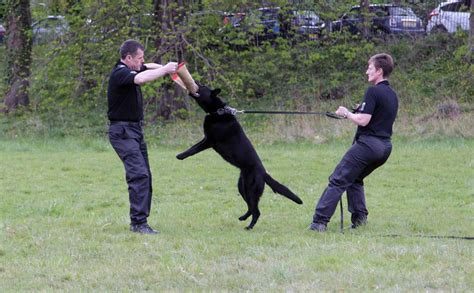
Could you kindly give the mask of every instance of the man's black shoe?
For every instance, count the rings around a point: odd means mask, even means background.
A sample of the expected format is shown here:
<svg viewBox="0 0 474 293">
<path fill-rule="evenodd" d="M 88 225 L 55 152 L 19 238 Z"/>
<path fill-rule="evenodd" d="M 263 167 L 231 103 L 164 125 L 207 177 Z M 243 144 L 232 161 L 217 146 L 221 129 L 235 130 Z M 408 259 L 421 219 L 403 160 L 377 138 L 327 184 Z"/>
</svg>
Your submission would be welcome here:
<svg viewBox="0 0 474 293">
<path fill-rule="evenodd" d="M 327 228 L 325 224 L 319 223 L 312 223 L 309 228 L 309 230 L 315 231 L 318 232 L 325 232 Z"/>
<path fill-rule="evenodd" d="M 146 234 L 158 234 L 158 231 L 157 231 L 153 229 L 146 223 L 141 223 L 143 224 L 131 224 L 130 229 L 130 231 L 137 233 Z"/>
</svg>

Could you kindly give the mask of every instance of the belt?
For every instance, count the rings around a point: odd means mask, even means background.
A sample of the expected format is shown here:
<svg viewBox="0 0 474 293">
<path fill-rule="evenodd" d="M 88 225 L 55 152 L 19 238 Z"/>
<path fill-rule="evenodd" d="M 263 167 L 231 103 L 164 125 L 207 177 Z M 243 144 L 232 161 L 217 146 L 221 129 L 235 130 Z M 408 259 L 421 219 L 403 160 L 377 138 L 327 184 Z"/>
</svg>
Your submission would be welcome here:
<svg viewBox="0 0 474 293">
<path fill-rule="evenodd" d="M 141 120 L 137 122 L 133 121 L 108 121 L 108 125 L 117 125 L 134 126 L 143 126 L 145 121 Z"/>
<path fill-rule="evenodd" d="M 362 134 L 358 136 L 354 139 L 357 140 L 361 137 L 363 136 L 368 137 L 375 138 L 385 142 L 387 141 L 391 142 L 391 137 L 378 136 L 366 134 Z"/>
</svg>

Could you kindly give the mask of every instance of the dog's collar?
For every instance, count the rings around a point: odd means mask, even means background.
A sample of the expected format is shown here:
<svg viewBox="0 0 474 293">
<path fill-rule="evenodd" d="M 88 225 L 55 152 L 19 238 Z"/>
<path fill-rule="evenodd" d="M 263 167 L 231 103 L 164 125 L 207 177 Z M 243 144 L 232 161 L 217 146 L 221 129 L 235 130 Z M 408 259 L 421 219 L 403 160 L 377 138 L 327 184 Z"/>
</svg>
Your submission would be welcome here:
<svg viewBox="0 0 474 293">
<path fill-rule="evenodd" d="M 211 115 L 221 115 L 230 114 L 234 116 L 236 115 L 237 111 L 237 110 L 233 108 L 228 106 L 223 106 L 225 107 L 220 108 L 215 112 L 208 114 Z"/>
</svg>

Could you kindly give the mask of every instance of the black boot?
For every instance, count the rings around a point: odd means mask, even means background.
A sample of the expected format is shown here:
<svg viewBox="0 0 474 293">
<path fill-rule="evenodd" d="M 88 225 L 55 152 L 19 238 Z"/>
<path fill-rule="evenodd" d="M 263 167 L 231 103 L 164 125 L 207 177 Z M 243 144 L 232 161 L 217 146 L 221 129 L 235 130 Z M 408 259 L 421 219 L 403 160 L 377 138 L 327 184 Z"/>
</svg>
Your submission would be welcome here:
<svg viewBox="0 0 474 293">
<path fill-rule="evenodd" d="M 327 228 L 326 224 L 320 223 L 312 223 L 309 228 L 309 230 L 315 231 L 318 232 L 325 232 Z"/>
<path fill-rule="evenodd" d="M 141 223 L 143 224 L 131 224 L 130 227 L 130 231 L 137 233 L 146 234 L 158 234 L 158 231 L 157 231 L 153 229 L 146 223 Z"/>
<path fill-rule="evenodd" d="M 351 217 L 352 224 L 350 228 L 353 229 L 355 229 L 360 226 L 366 225 L 368 221 L 366 215 L 362 215 L 352 214 Z"/>
</svg>

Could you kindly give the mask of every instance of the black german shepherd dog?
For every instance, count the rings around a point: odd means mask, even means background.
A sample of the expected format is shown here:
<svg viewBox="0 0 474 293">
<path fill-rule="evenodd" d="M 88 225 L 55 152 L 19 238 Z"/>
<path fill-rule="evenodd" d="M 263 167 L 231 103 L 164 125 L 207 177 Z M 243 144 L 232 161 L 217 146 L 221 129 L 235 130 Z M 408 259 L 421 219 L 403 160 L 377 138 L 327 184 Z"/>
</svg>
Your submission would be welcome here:
<svg viewBox="0 0 474 293">
<path fill-rule="evenodd" d="M 299 204 L 303 203 L 301 199 L 286 187 L 275 180 L 267 173 L 260 159 L 250 141 L 245 134 L 241 126 L 235 116 L 235 110 L 227 106 L 218 96 L 220 89 L 212 90 L 206 86 L 199 85 L 199 91 L 194 95 L 190 94 L 207 114 L 204 121 L 204 138 L 187 150 L 175 156 L 181 160 L 198 153 L 209 148 L 213 148 L 225 160 L 241 170 L 238 182 L 238 188 L 239 192 L 248 205 L 248 211 L 238 219 L 243 222 L 251 215 L 252 219 L 246 229 L 252 229 L 256 223 L 260 215 L 258 207 L 259 200 L 264 190 L 265 183 L 269 185 L 274 192 L 282 195 Z"/>
</svg>

